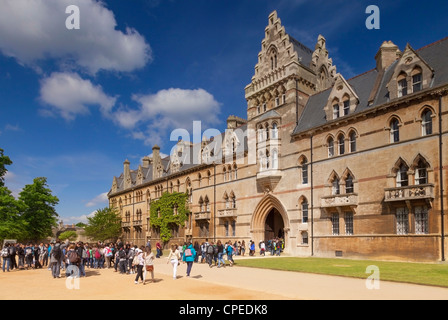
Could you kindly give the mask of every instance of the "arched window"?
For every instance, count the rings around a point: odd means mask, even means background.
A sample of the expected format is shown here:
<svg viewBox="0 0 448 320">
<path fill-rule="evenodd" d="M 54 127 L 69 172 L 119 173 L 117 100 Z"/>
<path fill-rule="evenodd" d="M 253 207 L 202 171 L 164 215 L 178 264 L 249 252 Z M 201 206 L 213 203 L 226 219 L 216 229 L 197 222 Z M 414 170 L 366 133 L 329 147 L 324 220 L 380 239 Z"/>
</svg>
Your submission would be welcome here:
<svg viewBox="0 0 448 320">
<path fill-rule="evenodd" d="M 422 135 L 424 136 L 429 135 L 433 133 L 432 118 L 432 111 L 429 109 L 425 109 L 425 110 L 422 114 Z"/>
<path fill-rule="evenodd" d="M 270 135 L 269 133 L 270 131 L 269 126 L 266 122 L 265 126 L 266 138 L 266 140 L 269 140 L 270 139 Z"/>
<path fill-rule="evenodd" d="M 223 166 L 223 178 L 225 183 L 227 180 L 227 175 L 226 168 L 227 167 Z"/>
<path fill-rule="evenodd" d="M 336 119 L 340 117 L 339 104 L 339 100 L 335 99 L 333 102 L 332 107 L 333 105 L 333 119 Z"/>
<path fill-rule="evenodd" d="M 270 168 L 270 154 L 269 150 L 266 150 L 266 154 L 265 158 L 266 164 L 266 169 L 269 170 Z"/>
<path fill-rule="evenodd" d="M 392 143 L 399 142 L 400 138 L 399 133 L 399 123 L 398 119 L 395 118 L 391 120 L 390 125 L 390 142 Z"/>
<path fill-rule="evenodd" d="M 328 151 L 328 157 L 333 157 L 334 155 L 334 141 L 332 137 L 330 137 L 330 139 L 329 137 L 327 141 Z"/>
<path fill-rule="evenodd" d="M 350 108 L 350 100 L 349 96 L 345 95 L 343 98 L 343 115 L 345 116 L 349 114 Z"/>
<path fill-rule="evenodd" d="M 411 74 L 412 76 L 412 83 L 413 93 L 417 92 L 421 90 L 422 90 L 422 69 L 419 67 L 415 67 Z"/>
<path fill-rule="evenodd" d="M 349 138 L 350 152 L 352 152 L 352 153 L 357 151 L 356 138 L 356 133 L 355 131 L 351 131 L 349 135 Z"/>
<path fill-rule="evenodd" d="M 237 180 L 238 176 L 237 172 L 238 172 L 237 164 L 235 162 L 233 165 L 233 170 L 234 180 Z"/>
<path fill-rule="evenodd" d="M 346 194 L 353 193 L 354 193 L 354 189 L 353 178 L 349 173 L 347 177 L 345 180 L 345 182 Z"/>
<path fill-rule="evenodd" d="M 332 195 L 339 195 L 340 193 L 340 182 L 338 177 L 335 177 L 333 181 L 332 182 Z"/>
<path fill-rule="evenodd" d="M 278 139 L 278 127 L 277 123 L 274 122 L 272 125 L 272 139 Z"/>
<path fill-rule="evenodd" d="M 264 140 L 263 137 L 263 128 L 261 124 L 258 129 L 258 142 L 262 142 Z"/>
<path fill-rule="evenodd" d="M 406 73 L 402 72 L 397 78 L 398 92 L 398 97 L 402 97 L 407 95 L 408 94 L 407 83 L 407 78 Z"/>
<path fill-rule="evenodd" d="M 418 185 L 427 184 L 428 182 L 427 171 L 427 167 L 426 163 L 422 160 L 419 160 L 415 173 L 415 184 Z"/>
<path fill-rule="evenodd" d="M 308 163 L 306 157 L 303 157 L 302 161 L 301 162 L 301 166 L 302 180 L 302 184 L 308 184 Z"/>
<path fill-rule="evenodd" d="M 307 199 L 304 199 L 301 204 L 302 214 L 302 223 L 307 223 L 308 221 L 308 213 L 309 205 Z"/>
<path fill-rule="evenodd" d="M 396 184 L 397 182 L 397 187 L 403 187 L 408 186 L 408 168 L 404 163 L 402 164 L 401 164 L 397 173 L 397 177 Z"/>
<path fill-rule="evenodd" d="M 338 147 L 339 155 L 343 155 L 345 152 L 345 138 L 343 134 L 340 134 L 338 137 Z"/>
</svg>

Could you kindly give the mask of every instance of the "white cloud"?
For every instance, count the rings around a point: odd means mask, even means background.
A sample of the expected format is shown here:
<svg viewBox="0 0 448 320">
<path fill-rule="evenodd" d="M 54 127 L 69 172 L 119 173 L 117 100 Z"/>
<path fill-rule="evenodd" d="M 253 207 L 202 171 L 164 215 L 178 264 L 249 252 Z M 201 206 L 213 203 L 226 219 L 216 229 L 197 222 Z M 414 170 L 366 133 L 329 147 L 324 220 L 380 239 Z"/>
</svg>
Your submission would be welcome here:
<svg viewBox="0 0 448 320">
<path fill-rule="evenodd" d="M 119 71 L 126 72 L 141 68 L 151 61 L 151 48 L 142 35 L 132 28 L 126 28 L 125 32 L 116 29 L 117 25 L 113 12 L 108 9 L 102 1 L 87 0 L 2 0 L 0 15 L 0 50 L 4 55 L 16 58 L 19 63 L 35 67 L 41 61 L 49 59 L 55 59 L 66 66 L 72 64 L 94 74 L 100 70 Z M 77 5 L 80 10 L 80 29 L 68 30 L 65 23 L 70 14 L 65 13 L 68 5 Z"/>
<path fill-rule="evenodd" d="M 105 192 L 100 194 L 88 202 L 85 206 L 88 207 L 93 207 L 99 205 L 106 205 L 108 202 L 107 192 Z"/>
<path fill-rule="evenodd" d="M 41 114 L 48 115 L 59 115 L 67 120 L 72 120 L 78 115 L 84 115 L 89 114 L 89 106 L 95 105 L 99 106 L 101 112 L 104 116 L 108 116 L 116 102 L 116 97 L 110 97 L 103 92 L 102 87 L 93 85 L 91 81 L 83 79 L 76 73 L 62 73 L 56 72 L 41 80 L 40 99 L 47 107 Z"/>
<path fill-rule="evenodd" d="M 64 217 L 60 218 L 62 219 L 64 224 L 68 224 L 68 225 L 80 223 L 78 222 L 87 223 L 88 223 L 88 218 L 91 218 L 96 214 L 97 210 L 96 210 L 87 215 L 76 216 Z"/>
<path fill-rule="evenodd" d="M 139 104 L 138 109 L 123 109 L 114 112 L 113 118 L 117 124 L 124 128 L 132 130 L 132 136 L 136 139 L 144 140 L 146 144 L 161 144 L 168 131 L 178 128 L 182 128 L 187 130 L 191 130 L 193 121 L 201 121 L 203 126 L 213 125 L 219 123 L 220 103 L 216 101 L 212 94 L 203 89 L 188 90 L 190 89 L 169 88 L 158 92 L 154 94 L 144 95 L 135 95 L 131 98 Z"/>
</svg>

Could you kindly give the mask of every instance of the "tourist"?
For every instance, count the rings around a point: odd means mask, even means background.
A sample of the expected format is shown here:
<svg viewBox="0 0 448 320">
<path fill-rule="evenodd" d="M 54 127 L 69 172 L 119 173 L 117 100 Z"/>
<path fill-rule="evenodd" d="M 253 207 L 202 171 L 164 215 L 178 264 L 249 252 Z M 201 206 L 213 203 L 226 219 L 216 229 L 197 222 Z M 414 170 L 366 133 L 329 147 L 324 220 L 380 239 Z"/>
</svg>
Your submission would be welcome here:
<svg viewBox="0 0 448 320">
<path fill-rule="evenodd" d="M 147 246 L 145 249 L 144 256 L 145 261 L 144 276 L 144 285 L 146 282 L 147 273 L 150 272 L 151 272 L 152 282 L 154 282 L 154 259 L 155 257 L 151 250 L 151 247 Z"/>
<path fill-rule="evenodd" d="M 201 250 L 201 248 L 198 241 L 195 241 L 194 245 L 193 246 L 196 252 L 196 254 L 194 262 L 197 263 L 199 259 L 199 253 Z"/>
<path fill-rule="evenodd" d="M 190 277 L 191 270 L 193 265 L 193 263 L 196 257 L 196 251 L 191 243 L 188 243 L 186 248 L 183 253 L 183 257 L 182 259 L 187 265 L 186 276 L 189 277 Z"/>
<path fill-rule="evenodd" d="M 218 257 L 218 268 L 221 268 L 221 262 L 224 268 L 226 264 L 224 258 L 223 260 L 223 256 L 224 246 L 223 246 L 221 241 L 219 239 L 217 243 Z"/>
<path fill-rule="evenodd" d="M 33 265 L 34 253 L 34 249 L 31 243 L 29 243 L 25 249 L 25 262 L 28 268 L 35 266 Z"/>
<path fill-rule="evenodd" d="M 8 272 L 10 271 L 11 263 L 11 257 L 9 249 L 10 245 L 9 243 L 6 243 L 1 252 L 1 256 L 3 260 L 3 265 L 2 269 L 4 273 L 5 271 L 5 264 L 6 266 L 6 271 Z"/>
<path fill-rule="evenodd" d="M 244 256 L 245 254 L 246 249 L 245 240 L 243 240 L 240 247 L 241 249 L 241 255 Z"/>
<path fill-rule="evenodd" d="M 12 269 L 17 268 L 16 259 L 16 245 L 11 243 L 9 249 L 10 256 L 11 260 L 11 270 L 14 270 Z"/>
<path fill-rule="evenodd" d="M 260 256 L 263 255 L 261 256 L 265 256 L 265 252 L 266 248 L 264 241 L 261 241 L 260 244 Z"/>
<path fill-rule="evenodd" d="M 137 246 L 134 247 L 128 244 L 126 248 L 127 250 L 127 257 L 129 272 L 129 274 L 133 274 L 135 273 L 133 264 L 132 263 L 135 255 L 135 251 L 137 248 Z"/>
<path fill-rule="evenodd" d="M 120 274 L 126 274 L 126 270 L 127 266 L 126 267 L 127 259 L 127 255 L 124 246 L 123 246 L 119 248 L 118 255 L 118 261 L 120 272 Z"/>
<path fill-rule="evenodd" d="M 173 268 L 173 279 L 176 280 L 177 278 L 177 268 L 179 264 L 180 256 L 179 249 L 178 251 L 177 245 L 173 244 L 171 247 L 169 255 L 167 259 L 167 264 L 170 263 L 172 264 Z"/>
<path fill-rule="evenodd" d="M 231 243 L 231 241 L 229 241 L 227 246 L 226 248 L 227 254 L 227 258 L 230 264 L 230 266 L 233 266 L 234 262 L 233 258 L 234 248 Z"/>
<path fill-rule="evenodd" d="M 207 263 L 208 263 L 210 268 L 212 268 L 212 264 L 213 260 L 214 252 L 213 242 L 211 242 L 207 247 L 206 258 L 207 256 Z"/>
<path fill-rule="evenodd" d="M 204 241 L 201 245 L 201 263 L 204 263 L 204 260 L 206 260 L 206 253 L 208 244 L 205 242 Z"/>
<path fill-rule="evenodd" d="M 133 251 L 135 251 L 133 262 L 133 264 L 136 270 L 135 273 L 136 273 L 136 277 L 134 283 L 137 284 L 138 284 L 138 280 L 140 277 L 143 285 L 144 281 L 143 272 L 144 263 L 145 265 L 145 260 L 143 256 L 143 251 L 140 249 L 137 248 Z"/>
<path fill-rule="evenodd" d="M 250 244 L 250 250 L 249 255 L 252 256 L 254 255 L 255 251 L 255 244 L 251 239 Z"/>
<path fill-rule="evenodd" d="M 111 258 L 113 254 L 111 249 L 106 243 L 105 249 L 104 247 L 105 264 L 107 269 L 109 269 L 111 266 Z"/>
<path fill-rule="evenodd" d="M 17 247 L 17 250 L 16 250 L 18 258 L 18 266 L 19 270 L 23 270 L 24 269 L 25 261 L 25 255 L 24 246 L 23 244 L 19 244 Z"/>
<path fill-rule="evenodd" d="M 157 250 L 156 258 L 161 258 L 159 257 L 163 255 L 162 249 L 162 247 L 160 243 L 160 242 L 157 242 L 156 245 L 156 252 Z"/>
<path fill-rule="evenodd" d="M 63 252 L 63 248 L 60 242 L 60 240 L 57 240 L 50 253 L 50 264 L 53 278 L 60 278 L 60 273 L 61 263 L 64 257 Z"/>
</svg>

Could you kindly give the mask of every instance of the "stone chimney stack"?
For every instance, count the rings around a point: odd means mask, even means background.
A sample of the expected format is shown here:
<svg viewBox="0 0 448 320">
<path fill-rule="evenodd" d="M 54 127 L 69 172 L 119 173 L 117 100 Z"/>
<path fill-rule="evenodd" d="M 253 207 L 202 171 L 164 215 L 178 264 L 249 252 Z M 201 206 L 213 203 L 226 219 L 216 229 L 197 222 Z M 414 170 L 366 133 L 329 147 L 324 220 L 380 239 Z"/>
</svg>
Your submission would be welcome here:
<svg viewBox="0 0 448 320">
<path fill-rule="evenodd" d="M 395 61 L 400 57 L 401 52 L 398 47 L 399 46 L 395 45 L 392 41 L 384 41 L 380 48 L 379 49 L 375 57 L 376 61 L 376 67 L 377 71 L 380 71 L 385 69 L 388 67 Z"/>
<path fill-rule="evenodd" d="M 153 179 L 156 179 L 161 177 L 162 175 L 162 171 L 163 171 L 161 159 L 160 154 L 160 147 L 157 145 L 155 145 L 152 149 L 153 153 L 152 157 L 153 161 Z"/>
<path fill-rule="evenodd" d="M 142 167 L 145 168 L 149 168 L 149 166 L 151 162 L 150 158 L 147 156 L 145 156 L 142 160 Z"/>
<path fill-rule="evenodd" d="M 129 160 L 126 159 L 123 164 L 124 166 L 123 177 L 124 175 L 124 188 L 126 189 L 131 187 L 131 181 L 130 168 L 130 164 Z"/>
</svg>

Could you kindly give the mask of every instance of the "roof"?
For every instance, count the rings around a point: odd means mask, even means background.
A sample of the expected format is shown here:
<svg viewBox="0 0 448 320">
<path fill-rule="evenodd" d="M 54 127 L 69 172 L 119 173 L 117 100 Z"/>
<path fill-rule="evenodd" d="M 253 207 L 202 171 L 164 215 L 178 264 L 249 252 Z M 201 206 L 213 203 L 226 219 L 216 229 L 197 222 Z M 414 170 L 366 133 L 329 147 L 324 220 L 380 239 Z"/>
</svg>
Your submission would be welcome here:
<svg viewBox="0 0 448 320">
<path fill-rule="evenodd" d="M 366 72 L 346 81 L 359 97 L 359 102 L 353 114 L 360 113 L 366 110 L 389 102 L 389 91 L 387 86 L 398 64 L 398 59 L 381 73 L 375 69 Z M 448 37 L 415 51 L 434 71 L 434 77 L 430 87 L 432 88 L 448 83 Z M 300 133 L 327 123 L 326 115 L 324 109 L 333 88 L 332 86 L 328 89 L 310 96 L 297 125 L 292 134 L 295 135 Z M 376 85 L 378 89 L 372 98 L 371 95 Z M 368 100 L 372 100 L 370 104 Z"/>
</svg>

